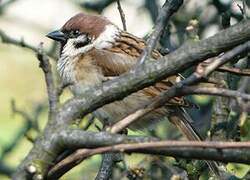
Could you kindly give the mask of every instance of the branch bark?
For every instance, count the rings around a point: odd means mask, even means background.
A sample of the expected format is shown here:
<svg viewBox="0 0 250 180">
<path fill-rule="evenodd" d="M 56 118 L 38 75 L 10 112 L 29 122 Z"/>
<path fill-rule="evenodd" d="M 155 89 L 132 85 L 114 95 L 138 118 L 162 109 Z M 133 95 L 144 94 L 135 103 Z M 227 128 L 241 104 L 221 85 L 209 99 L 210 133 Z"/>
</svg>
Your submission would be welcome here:
<svg viewBox="0 0 250 180">
<path fill-rule="evenodd" d="M 135 144 L 133 143 L 121 144 L 110 146 L 103 147 L 92 149 L 85 149 L 85 151 L 77 151 L 74 155 L 60 163 L 55 166 L 49 173 L 49 179 L 58 178 L 62 175 L 60 170 L 64 168 L 69 166 L 69 162 L 78 162 L 79 159 L 85 159 L 93 155 L 103 153 L 114 152 L 138 153 L 159 155 L 172 156 L 177 158 L 198 159 L 212 160 L 224 162 L 233 162 L 250 164 L 250 142 L 212 142 L 190 141 L 189 142 L 183 141 L 157 141 L 153 142 L 143 142 Z"/>
<path fill-rule="evenodd" d="M 38 53 L 38 48 L 34 46 L 29 44 L 30 43 L 26 43 L 24 39 L 16 39 L 9 36 L 0 29 L 0 34 L 1 42 L 8 44 L 10 44 L 21 47 L 29 49 L 35 52 L 36 53 Z M 54 55 L 48 52 L 46 52 L 44 53 L 50 57 L 55 59 L 57 57 L 52 56 Z"/>
<path fill-rule="evenodd" d="M 39 67 L 43 70 L 45 76 L 45 80 L 46 84 L 48 97 L 49 103 L 49 119 L 52 119 L 53 116 L 55 116 L 57 110 L 57 106 L 59 102 L 59 99 L 57 90 L 53 76 L 53 75 L 50 62 L 48 56 L 45 54 L 41 43 L 38 49 L 37 50 L 37 59 L 38 59 L 40 63 Z"/>
<path fill-rule="evenodd" d="M 250 76 L 250 69 L 246 69 L 234 68 L 225 66 L 221 66 L 223 67 L 218 68 L 218 71 L 223 72 L 228 72 L 236 75 L 243 76 Z"/>
<path fill-rule="evenodd" d="M 117 7 L 119 11 L 122 23 L 123 27 L 123 30 L 126 31 L 127 31 L 126 23 L 125 14 L 121 6 L 120 0 L 117 0 Z"/>
</svg>

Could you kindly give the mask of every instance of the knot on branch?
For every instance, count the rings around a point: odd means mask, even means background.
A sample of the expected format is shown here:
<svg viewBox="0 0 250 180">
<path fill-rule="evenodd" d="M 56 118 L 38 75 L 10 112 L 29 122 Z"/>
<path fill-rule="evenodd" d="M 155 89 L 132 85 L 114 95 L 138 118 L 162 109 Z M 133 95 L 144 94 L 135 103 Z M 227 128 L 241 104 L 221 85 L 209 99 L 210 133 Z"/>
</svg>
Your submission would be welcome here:
<svg viewBox="0 0 250 180">
<path fill-rule="evenodd" d="M 28 177 L 33 179 L 34 180 L 42 180 L 43 178 L 42 174 L 39 172 L 37 167 L 33 164 L 29 164 L 26 168 L 26 172 L 28 173 Z"/>
<path fill-rule="evenodd" d="M 37 168 L 32 164 L 28 165 L 26 169 L 29 174 L 35 174 L 37 172 Z"/>
</svg>

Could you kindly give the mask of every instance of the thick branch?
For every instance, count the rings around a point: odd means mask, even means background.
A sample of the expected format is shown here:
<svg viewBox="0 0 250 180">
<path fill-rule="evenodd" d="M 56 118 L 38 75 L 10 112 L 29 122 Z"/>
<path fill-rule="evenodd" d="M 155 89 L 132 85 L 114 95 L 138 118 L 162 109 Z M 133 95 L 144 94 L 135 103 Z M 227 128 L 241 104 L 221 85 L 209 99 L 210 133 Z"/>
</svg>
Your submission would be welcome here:
<svg viewBox="0 0 250 180">
<path fill-rule="evenodd" d="M 60 124 L 69 123 L 73 119 L 81 115 L 85 115 L 104 105 L 113 101 L 121 99 L 132 93 L 137 91 L 147 86 L 153 85 L 157 81 L 161 80 L 169 76 L 177 73 L 208 58 L 212 57 L 241 43 L 250 39 L 250 21 L 246 21 L 243 23 L 239 23 L 239 24 L 221 32 L 210 38 L 195 43 L 191 42 L 187 43 L 172 53 L 156 61 L 150 61 L 136 73 L 132 72 L 127 73 L 113 80 L 109 81 L 98 87 L 97 87 L 85 93 L 87 98 L 75 98 L 69 101 L 61 108 L 56 120 Z"/>
<path fill-rule="evenodd" d="M 129 153 L 134 152 L 150 154 L 166 155 L 171 156 L 184 158 L 191 159 L 201 159 L 218 161 L 227 162 L 234 162 L 250 164 L 250 144 L 247 142 L 196 142 L 190 142 L 166 141 L 161 141 L 159 142 L 142 143 L 136 144 L 123 144 L 111 146 L 98 149 L 94 149 L 95 153 L 114 152 L 127 152 Z"/>
<path fill-rule="evenodd" d="M 115 144 L 126 143 L 132 143 L 149 142 L 157 140 L 156 138 L 144 137 L 130 137 L 123 135 L 116 134 L 112 134 L 105 132 L 96 133 L 94 132 L 90 132 L 79 130 L 73 129 L 75 130 L 69 129 L 68 130 L 64 130 L 59 133 L 58 134 L 58 135 L 54 137 L 54 145 L 57 150 L 59 146 L 62 150 L 66 148 L 75 149 L 82 147 L 87 148 L 93 148 L 101 146 L 105 146 Z M 70 160 L 71 158 L 66 159 L 56 165 L 53 169 L 49 174 L 49 179 L 56 179 L 60 177 L 70 169 L 80 163 L 82 159 L 78 161 L 72 161 Z M 114 160 L 115 160 L 116 156 L 109 156 Z M 86 149 L 85 148 L 84 152 L 88 152 L 90 150 Z M 65 166 L 61 166 L 61 164 L 67 165 Z M 56 171 L 56 173 L 53 172 Z M 76 153 L 78 152 L 77 150 Z"/>
<path fill-rule="evenodd" d="M 55 135 L 55 136 L 51 138 L 51 142 L 53 143 L 53 146 L 58 146 L 62 149 L 60 150 L 67 148 L 71 149 L 75 149 L 80 147 L 89 148 L 93 148 L 102 146 L 106 146 L 114 144 L 118 144 L 128 142 L 132 143 L 131 142 L 135 143 L 147 141 L 153 141 L 157 139 L 155 138 L 145 137 L 129 136 L 117 134 L 111 134 L 107 132 L 99 132 L 83 131 L 80 129 L 71 129 L 67 128 L 67 129 L 62 130 Z"/>
<path fill-rule="evenodd" d="M 161 155 L 172 156 L 177 158 L 198 159 L 212 160 L 226 162 L 234 162 L 250 164 L 250 142 L 213 142 L 191 141 L 188 142 L 184 141 L 156 141 L 154 142 L 145 142 L 134 144 L 135 143 L 129 144 L 121 144 L 93 149 L 87 149 L 84 151 L 79 151 L 69 158 L 71 162 L 76 162 L 80 159 L 85 159 L 93 155 L 102 153 L 111 152 L 116 152 L 139 153 Z M 59 171 L 58 170 L 60 164 L 61 170 L 64 166 L 68 166 L 68 162 L 65 160 L 58 165 L 50 171 L 50 179 L 54 174 L 53 178 L 58 178 Z"/>
</svg>

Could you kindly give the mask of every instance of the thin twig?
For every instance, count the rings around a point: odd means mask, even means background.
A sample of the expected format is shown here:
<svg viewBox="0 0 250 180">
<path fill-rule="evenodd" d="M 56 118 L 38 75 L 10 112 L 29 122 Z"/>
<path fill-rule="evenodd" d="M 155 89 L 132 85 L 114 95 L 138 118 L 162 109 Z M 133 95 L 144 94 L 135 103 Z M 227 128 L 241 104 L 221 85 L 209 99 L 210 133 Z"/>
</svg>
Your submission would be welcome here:
<svg viewBox="0 0 250 180">
<path fill-rule="evenodd" d="M 13 38 L 9 36 L 2 31 L 0 29 L 0 38 L 1 38 L 3 43 L 13 44 L 14 45 L 22 47 L 27 48 L 35 52 L 37 52 L 37 48 L 36 47 L 29 44 L 24 41 L 23 39 L 19 40 Z"/>
<path fill-rule="evenodd" d="M 85 130 L 89 130 L 88 129 L 93 123 L 95 119 L 95 116 L 91 114 L 87 117 L 87 124 L 81 129 Z"/>
<path fill-rule="evenodd" d="M 10 0 L 2 2 L 1 0 L 0 1 L 0 14 L 3 13 L 3 12 L 8 6 L 17 1 L 18 0 Z"/>
<path fill-rule="evenodd" d="M 0 160 L 1 163 L 9 152 L 10 153 L 16 146 L 17 146 L 20 141 L 24 136 L 32 127 L 33 123 L 32 119 L 29 114 L 22 110 L 17 108 L 14 100 L 12 100 L 11 103 L 11 107 L 13 114 L 17 114 L 21 116 L 24 120 L 24 123 L 23 123 L 21 128 L 16 132 L 15 136 L 11 142 L 10 144 L 5 145 L 2 149 Z"/>
<path fill-rule="evenodd" d="M 156 26 L 155 24 L 154 30 L 150 36 L 147 42 L 147 46 L 145 47 L 136 67 L 143 65 L 147 58 L 147 57 L 151 55 L 151 53 L 155 47 L 165 27 L 168 23 L 170 18 L 179 8 L 183 3 L 183 0 L 170 0 L 166 1 L 160 11 L 156 21 Z"/>
<path fill-rule="evenodd" d="M 113 168 L 116 162 L 120 161 L 120 155 L 122 154 L 118 153 L 104 153 L 102 158 L 102 162 L 100 168 L 96 177 L 95 180 L 107 180 L 112 179 L 112 174 Z"/>
<path fill-rule="evenodd" d="M 19 109 L 16 105 L 14 100 L 12 100 L 11 103 L 11 107 L 13 114 L 17 114 L 19 115 L 23 118 L 24 122 L 22 123 L 22 127 L 17 131 L 15 135 L 12 139 L 13 139 L 10 143 L 2 147 L 0 161 L 0 172 L 3 171 L 9 172 L 8 169 L 11 170 L 7 167 L 9 166 L 5 166 L 4 160 L 7 154 L 11 152 L 18 145 L 20 141 L 32 128 L 37 131 L 39 132 L 39 129 L 37 125 L 38 117 L 41 111 L 39 110 L 41 109 L 40 106 L 38 106 L 34 107 L 34 116 L 30 116 L 28 113 L 23 110 Z M 12 171 L 13 173 L 13 170 Z"/>
<path fill-rule="evenodd" d="M 1 30 L 0 31 L 0 37 L 1 41 L 0 42 L 8 44 L 12 44 L 17 46 L 29 49 L 35 52 L 36 54 L 38 51 L 37 47 L 34 46 L 26 42 L 25 42 L 23 38 L 19 40 L 11 37 L 6 34 L 6 33 Z M 58 58 L 54 56 L 50 53 L 45 51 L 43 52 L 50 57 L 56 59 L 54 58 Z"/>
<path fill-rule="evenodd" d="M 202 87 L 194 86 L 189 87 L 184 86 L 184 87 L 177 89 L 172 88 L 161 96 L 156 98 L 148 105 L 141 108 L 135 112 L 129 115 L 120 121 L 119 121 L 110 128 L 110 132 L 112 133 L 116 133 L 127 127 L 142 117 L 156 109 L 162 106 L 173 97 L 178 96 L 190 95 L 194 94 L 219 96 L 235 98 L 236 99 L 240 97 L 245 100 L 246 100 L 250 101 L 250 95 L 236 91 L 222 88 L 208 87 Z"/>
<path fill-rule="evenodd" d="M 210 87 L 201 87 L 192 86 L 188 87 L 183 87 L 180 91 L 182 92 L 179 94 L 186 95 L 196 94 L 207 95 L 219 96 L 226 97 L 230 97 L 235 99 L 240 98 L 244 99 L 245 100 L 250 101 L 250 95 L 245 93 L 240 92 L 235 90 L 231 90 L 222 88 Z"/>
<path fill-rule="evenodd" d="M 11 107 L 12 111 L 14 114 L 18 114 L 24 119 L 27 124 L 28 125 L 25 125 L 26 128 L 23 128 L 28 130 L 27 131 L 32 128 L 38 132 L 39 134 L 40 130 L 38 124 L 38 118 L 41 113 L 42 109 L 43 109 L 43 105 L 41 104 L 36 105 L 33 110 L 32 116 L 28 114 L 28 113 L 23 110 L 20 109 L 16 107 L 16 104 L 14 100 L 11 100 Z M 20 134 L 17 136 L 21 136 Z"/>
<path fill-rule="evenodd" d="M 149 11 L 152 21 L 155 22 L 158 16 L 158 12 L 159 8 L 158 5 L 158 1 L 154 0 L 145 0 L 145 5 L 144 5 L 147 10 Z"/>
<path fill-rule="evenodd" d="M 220 67 L 217 69 L 215 70 L 221 72 L 226 72 L 241 76 L 250 76 L 250 69 L 243 69 L 235 68 L 231 67 L 224 66 Z"/>
<path fill-rule="evenodd" d="M 96 1 L 89 1 L 81 3 L 80 4 L 83 8 L 92 10 L 96 11 L 101 14 L 102 11 L 108 6 L 112 3 L 116 1 L 117 0 L 98 0 Z"/>
<path fill-rule="evenodd" d="M 246 8 L 245 10 L 246 6 L 245 5 L 247 4 L 243 3 L 246 1 L 244 0 L 242 0 L 242 2 L 243 6 L 242 6 L 239 4 L 234 0 L 233 1 L 237 6 L 239 8 L 244 19 L 246 18 Z"/>
<path fill-rule="evenodd" d="M 248 110 L 250 106 L 249 100 L 247 103 L 245 99 L 240 96 L 236 99 L 238 103 L 238 104 L 241 108 L 242 112 L 243 111 L 242 113 L 246 112 L 244 113 L 248 112 Z M 241 85 L 238 89 L 238 90 L 240 93 L 244 93 L 248 91 L 249 87 L 250 79 L 250 77 L 244 77 L 242 81 Z M 242 120 L 239 124 L 243 126 L 243 125 L 245 122 L 243 119 Z"/>
<path fill-rule="evenodd" d="M 244 19 L 247 19 L 247 7 L 246 0 L 242 0 L 243 11 L 243 15 Z"/>
<path fill-rule="evenodd" d="M 123 26 L 123 30 L 126 31 L 127 31 L 126 23 L 125 14 L 121 6 L 120 0 L 117 0 L 117 8 L 118 8 L 121 19 Z"/>
<path fill-rule="evenodd" d="M 42 43 L 41 43 L 37 51 L 37 57 L 40 63 L 39 67 L 42 68 L 43 72 L 44 72 L 47 89 L 49 104 L 49 110 L 50 108 L 49 115 L 49 119 L 56 114 L 58 102 L 59 102 L 59 99 L 56 86 L 55 85 L 55 84 L 51 67 L 48 56 L 46 55 L 45 54 L 43 50 Z"/>
</svg>

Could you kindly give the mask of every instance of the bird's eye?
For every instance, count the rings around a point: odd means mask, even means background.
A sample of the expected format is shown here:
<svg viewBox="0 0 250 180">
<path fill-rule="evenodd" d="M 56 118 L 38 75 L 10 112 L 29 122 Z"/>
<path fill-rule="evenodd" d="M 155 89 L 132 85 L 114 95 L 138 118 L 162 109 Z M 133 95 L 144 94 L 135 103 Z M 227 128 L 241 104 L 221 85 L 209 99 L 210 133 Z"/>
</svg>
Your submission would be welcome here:
<svg viewBox="0 0 250 180">
<path fill-rule="evenodd" d="M 73 30 L 72 32 L 71 30 L 71 35 L 72 37 L 76 37 L 80 35 L 81 34 L 79 30 Z"/>
<path fill-rule="evenodd" d="M 75 41 L 77 42 L 74 43 L 75 47 L 76 48 L 80 48 L 85 46 L 89 44 L 90 42 L 91 44 L 91 37 L 87 34 L 82 34 L 81 38 Z"/>
</svg>

